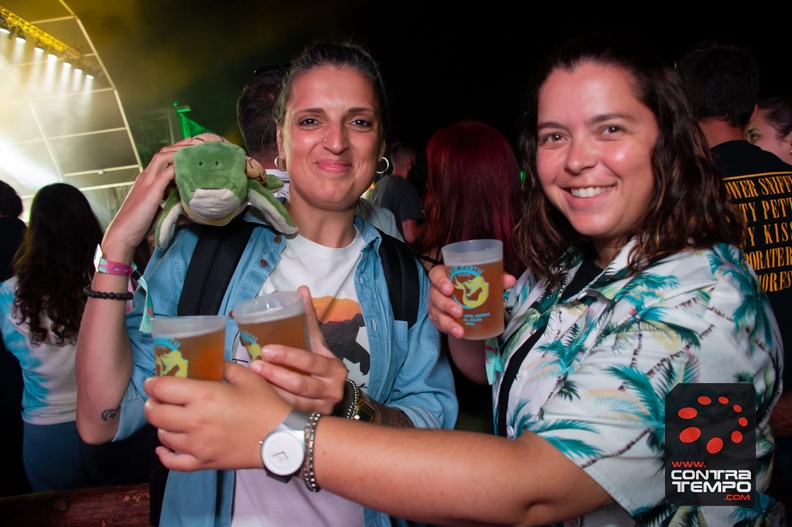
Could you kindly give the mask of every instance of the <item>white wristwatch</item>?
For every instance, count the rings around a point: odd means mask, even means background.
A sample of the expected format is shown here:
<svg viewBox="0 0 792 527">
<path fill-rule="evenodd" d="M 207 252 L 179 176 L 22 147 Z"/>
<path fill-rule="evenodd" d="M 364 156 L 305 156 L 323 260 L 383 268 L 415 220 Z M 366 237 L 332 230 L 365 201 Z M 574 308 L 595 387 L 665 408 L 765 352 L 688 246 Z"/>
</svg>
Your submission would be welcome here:
<svg viewBox="0 0 792 527">
<path fill-rule="evenodd" d="M 267 475 L 283 482 L 288 482 L 294 474 L 300 470 L 304 463 L 306 451 L 305 436 L 305 430 L 310 414 L 294 409 L 287 416 L 284 421 L 273 430 L 261 442 L 261 458 Z"/>
</svg>

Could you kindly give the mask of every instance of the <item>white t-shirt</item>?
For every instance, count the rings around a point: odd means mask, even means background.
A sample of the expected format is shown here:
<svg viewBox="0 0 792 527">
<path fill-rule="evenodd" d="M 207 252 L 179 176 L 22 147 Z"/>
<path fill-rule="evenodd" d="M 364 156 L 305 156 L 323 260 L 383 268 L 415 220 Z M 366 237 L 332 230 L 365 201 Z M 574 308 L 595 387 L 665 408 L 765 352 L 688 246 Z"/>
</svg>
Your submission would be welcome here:
<svg viewBox="0 0 792 527">
<path fill-rule="evenodd" d="M 289 236 L 279 264 L 262 287 L 258 294 L 297 289 L 300 285 L 307 285 L 310 289 L 321 327 L 329 348 L 344 361 L 349 371 L 349 377 L 366 392 L 370 368 L 370 346 L 354 285 L 355 271 L 365 242 L 358 231 L 355 238 L 349 246 L 342 248 L 329 248 L 315 243 L 299 235 Z M 307 489 L 299 473 L 285 484 L 267 476 L 263 469 L 237 470 L 232 527 L 282 527 L 300 525 L 351 527 L 363 525 L 363 507 L 325 490 L 313 494 Z M 237 341 L 234 357 L 247 359 L 247 353 Z"/>
</svg>

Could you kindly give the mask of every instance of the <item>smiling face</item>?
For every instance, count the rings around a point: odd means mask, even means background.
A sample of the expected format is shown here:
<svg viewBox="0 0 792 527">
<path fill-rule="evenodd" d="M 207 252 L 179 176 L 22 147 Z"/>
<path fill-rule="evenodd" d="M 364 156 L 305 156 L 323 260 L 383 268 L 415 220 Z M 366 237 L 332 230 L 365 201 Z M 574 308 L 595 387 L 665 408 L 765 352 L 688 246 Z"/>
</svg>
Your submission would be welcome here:
<svg viewBox="0 0 792 527">
<path fill-rule="evenodd" d="M 371 80 L 351 67 L 320 66 L 304 73 L 294 80 L 285 113 L 284 123 L 277 133 L 281 158 L 285 160 L 291 183 L 289 202 L 293 208 L 306 206 L 331 211 L 354 211 L 359 198 L 369 186 L 375 173 L 378 161 L 385 151 L 380 114 Z"/>
<path fill-rule="evenodd" d="M 651 110 L 636 98 L 631 85 L 633 78 L 625 69 L 584 61 L 571 70 L 557 69 L 550 74 L 539 90 L 537 133 L 537 170 L 540 182 L 547 197 L 565 216 L 577 232 L 589 237 L 598 253 L 597 264 L 604 267 L 611 261 L 625 241 L 624 236 L 641 217 L 649 203 L 654 184 L 654 178 L 651 161 L 652 152 L 659 135 L 657 122 Z"/>
<path fill-rule="evenodd" d="M 765 109 L 759 109 L 756 115 L 746 128 L 745 135 L 747 140 L 762 149 L 773 153 L 787 163 L 792 164 L 792 133 L 784 138 L 779 138 L 777 130 L 771 125 L 767 118 L 769 110 Z"/>
</svg>

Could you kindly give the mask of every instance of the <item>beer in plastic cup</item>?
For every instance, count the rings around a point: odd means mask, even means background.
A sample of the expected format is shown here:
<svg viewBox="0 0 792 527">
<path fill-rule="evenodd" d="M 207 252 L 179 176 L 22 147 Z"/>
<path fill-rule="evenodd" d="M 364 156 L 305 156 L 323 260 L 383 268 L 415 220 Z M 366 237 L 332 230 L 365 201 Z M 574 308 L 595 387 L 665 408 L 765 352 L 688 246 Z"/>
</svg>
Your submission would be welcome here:
<svg viewBox="0 0 792 527">
<path fill-rule="evenodd" d="M 494 239 L 479 239 L 453 243 L 442 247 L 443 263 L 447 267 L 448 275 L 455 288 L 454 299 L 463 309 L 463 316 L 456 321 L 465 328 L 464 338 L 470 340 L 482 340 L 500 335 L 504 330 L 503 277 L 503 250 L 501 241 Z"/>
<path fill-rule="evenodd" d="M 301 295 L 296 291 L 281 291 L 258 296 L 237 306 L 233 311 L 234 318 L 240 331 L 240 341 L 248 352 L 251 361 L 260 358 L 262 347 L 269 344 L 280 344 L 302 349 L 310 349 L 303 300 Z"/>
<path fill-rule="evenodd" d="M 155 363 L 157 375 L 184 377 L 203 380 L 223 381 L 226 317 L 221 315 L 214 316 L 188 316 L 152 317 L 152 335 L 154 342 Z"/>
</svg>

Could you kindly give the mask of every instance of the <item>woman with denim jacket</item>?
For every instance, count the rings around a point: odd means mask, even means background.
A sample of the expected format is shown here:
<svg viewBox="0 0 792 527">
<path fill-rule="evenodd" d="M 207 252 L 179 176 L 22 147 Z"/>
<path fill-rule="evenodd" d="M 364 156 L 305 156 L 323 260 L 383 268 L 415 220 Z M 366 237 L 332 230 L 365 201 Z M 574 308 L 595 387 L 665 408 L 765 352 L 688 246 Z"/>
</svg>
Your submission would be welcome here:
<svg viewBox="0 0 792 527">
<path fill-rule="evenodd" d="M 255 212 L 246 212 L 245 220 L 256 224 L 223 300 L 221 312 L 227 314 L 226 360 L 244 359 L 232 308 L 254 296 L 278 290 L 301 289 L 308 308 L 315 311 L 328 348 L 311 345 L 317 352 L 291 349 L 282 360 L 271 360 L 267 377 L 283 399 L 303 412 L 333 413 L 395 427 L 424 428 L 454 428 L 457 406 L 449 363 L 439 354 L 439 334 L 427 316 L 429 282 L 424 272 L 419 273 L 420 307 L 415 325 L 394 319 L 378 249 L 381 233 L 354 214 L 360 196 L 369 185 L 376 170 L 385 170 L 386 100 L 378 67 L 366 50 L 358 45 L 316 42 L 294 61 L 284 81 L 277 112 L 279 148 L 277 163 L 291 174 L 290 196 L 284 205 L 299 232 L 283 234 Z M 332 493 L 312 493 L 298 477 L 285 482 L 269 477 L 264 465 L 242 471 L 169 472 L 160 524 L 199 526 L 230 525 L 391 525 L 393 519 Z M 121 302 L 100 298 L 89 298 L 83 322 L 85 331 L 78 344 L 78 423 L 81 435 L 91 443 L 119 440 L 145 425 L 143 382 L 155 372 L 151 335 L 139 329 L 146 310 L 143 291 L 138 291 L 134 311 L 124 318 Z M 175 151 L 185 146 L 184 142 L 162 149 L 140 176 L 102 241 L 105 260 L 129 264 L 134 247 L 140 242 L 174 173 L 172 164 Z M 178 228 L 168 247 L 154 252 L 144 276 L 154 316 L 174 316 L 197 235 L 191 228 Z M 122 292 L 126 278 L 97 272 L 90 288 L 96 292 Z M 230 384 L 197 382 L 197 388 L 215 390 L 218 402 Z M 252 421 L 240 413 L 239 431 Z M 230 406 L 222 411 L 235 414 L 242 409 Z M 250 445 L 257 450 L 266 433 Z"/>
</svg>

